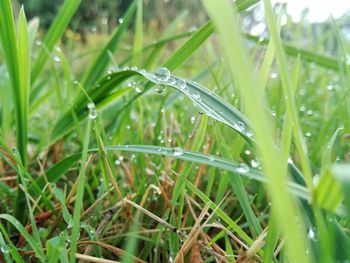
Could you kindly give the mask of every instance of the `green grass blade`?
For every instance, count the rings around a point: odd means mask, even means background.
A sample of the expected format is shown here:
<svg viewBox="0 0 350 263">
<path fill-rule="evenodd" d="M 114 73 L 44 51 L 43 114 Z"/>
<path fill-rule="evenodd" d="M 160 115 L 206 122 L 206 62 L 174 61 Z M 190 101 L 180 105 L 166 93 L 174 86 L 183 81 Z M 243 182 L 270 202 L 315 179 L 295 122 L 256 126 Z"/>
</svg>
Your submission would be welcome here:
<svg viewBox="0 0 350 263">
<path fill-rule="evenodd" d="M 31 74 L 31 82 L 33 83 L 37 80 L 45 66 L 46 62 L 48 58 L 48 52 L 51 52 L 54 46 L 63 34 L 65 31 L 71 19 L 77 10 L 82 0 L 65 0 L 61 8 L 52 25 L 47 33 L 45 38 L 42 44 L 42 46 L 33 66 Z"/>
<path fill-rule="evenodd" d="M 94 61 L 90 67 L 85 73 L 81 81 L 83 87 L 88 90 L 98 81 L 105 72 L 110 60 L 109 56 L 109 52 L 114 52 L 118 46 L 127 28 L 130 23 L 137 6 L 138 1 L 134 0 L 131 4 L 129 8 L 123 18 L 123 22 L 114 32 L 111 38 L 108 43 L 100 53 Z"/>
<path fill-rule="evenodd" d="M 88 153 L 88 147 L 90 139 L 91 119 L 89 117 L 87 124 L 86 132 L 84 140 L 82 156 L 82 163 L 77 181 L 77 188 L 73 214 L 73 225 L 71 237 L 70 254 L 69 258 L 71 263 L 75 262 L 75 254 L 77 250 L 78 235 L 80 231 L 80 219 L 81 213 L 83 206 L 83 201 L 85 185 L 86 169 L 87 165 Z M 90 109 L 91 112 L 94 109 Z"/>
<path fill-rule="evenodd" d="M 6 214 L 0 214 L 0 219 L 3 219 L 11 223 L 20 233 L 25 239 L 28 243 L 29 245 L 34 251 L 36 255 L 42 262 L 45 261 L 45 256 L 42 252 L 40 246 L 31 236 L 20 222 L 14 217 L 10 215 Z"/>
<path fill-rule="evenodd" d="M 254 81 L 255 77 L 253 68 L 248 58 L 247 52 L 242 42 L 243 37 L 237 22 L 238 18 L 237 13 L 232 8 L 227 1 L 223 0 L 213 2 L 208 0 L 204 0 L 205 7 L 210 15 L 215 21 L 219 35 L 220 42 L 224 49 L 232 79 L 236 79 L 245 108 L 251 122 L 257 141 L 258 152 L 261 157 L 263 170 L 266 175 L 274 184 L 268 185 L 269 194 L 276 209 L 276 215 L 283 234 L 286 236 L 286 246 L 290 262 L 308 262 L 308 255 L 306 255 L 306 249 L 305 242 L 298 234 L 299 230 L 295 220 L 297 213 L 296 207 L 289 194 L 284 191 L 286 174 L 281 163 L 279 153 L 277 152 L 273 136 L 274 135 L 273 126 L 269 117 L 266 111 L 266 103 L 258 83 Z M 228 28 L 227 24 L 231 25 Z"/>
</svg>

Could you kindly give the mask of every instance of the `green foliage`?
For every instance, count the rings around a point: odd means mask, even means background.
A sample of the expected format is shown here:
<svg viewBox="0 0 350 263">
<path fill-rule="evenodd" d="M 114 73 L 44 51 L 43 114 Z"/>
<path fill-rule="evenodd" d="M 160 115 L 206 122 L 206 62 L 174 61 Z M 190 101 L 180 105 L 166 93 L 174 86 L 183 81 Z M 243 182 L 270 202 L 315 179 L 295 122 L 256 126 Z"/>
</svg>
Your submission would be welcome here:
<svg viewBox="0 0 350 263">
<path fill-rule="evenodd" d="M 24 7 L 17 12 L 9 0 L 0 1 L 0 178 L 0 262 L 75 262 L 79 260 L 98 262 L 120 261 L 125 262 L 203 262 L 344 262 L 350 259 L 349 219 L 350 215 L 349 178 L 349 84 L 350 76 L 347 39 L 343 35 L 339 20 L 330 22 L 333 32 L 327 32 L 317 44 L 297 34 L 309 26 L 303 23 L 281 25 L 283 10 L 277 16 L 269 0 L 263 0 L 265 18 L 270 37 L 254 36 L 244 31 L 241 21 L 254 15 L 254 6 L 259 0 L 215 1 L 92 1 L 69 0 L 55 2 L 23 1 Z M 41 23 L 38 29 L 38 20 L 27 22 L 25 13 L 31 17 L 39 13 Z M 87 41 L 83 45 L 72 31 L 77 31 Z M 200 26 L 190 29 L 188 24 Z"/>
</svg>

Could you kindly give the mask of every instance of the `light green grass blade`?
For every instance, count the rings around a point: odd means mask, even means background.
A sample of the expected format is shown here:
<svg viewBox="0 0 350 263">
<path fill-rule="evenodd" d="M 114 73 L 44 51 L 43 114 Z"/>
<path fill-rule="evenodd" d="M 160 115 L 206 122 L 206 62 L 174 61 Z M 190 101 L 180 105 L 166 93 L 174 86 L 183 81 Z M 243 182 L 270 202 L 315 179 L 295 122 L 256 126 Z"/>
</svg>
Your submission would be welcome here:
<svg viewBox="0 0 350 263">
<path fill-rule="evenodd" d="M 313 189 L 312 178 L 312 172 L 309 163 L 308 157 L 308 153 L 304 139 L 301 130 L 295 104 L 295 95 L 289 75 L 289 71 L 287 65 L 287 63 L 283 49 L 283 45 L 278 32 L 273 11 L 270 0 L 263 0 L 265 12 L 265 15 L 268 26 L 269 31 L 271 35 L 271 39 L 274 44 L 276 51 L 275 55 L 276 55 L 277 66 L 278 66 L 281 77 L 283 91 L 285 99 L 289 120 L 288 120 L 292 125 L 292 130 L 295 143 L 299 156 L 302 169 L 304 173 L 305 179 L 308 187 L 311 193 Z"/>
<path fill-rule="evenodd" d="M 77 10 L 82 0 L 65 0 L 61 8 L 52 25 L 47 33 L 37 58 L 36 58 L 32 68 L 31 77 L 31 83 L 34 83 L 39 77 L 47 61 L 48 57 L 48 52 L 51 52 L 54 46 L 59 40 L 65 31 L 71 19 Z"/>
<path fill-rule="evenodd" d="M 143 47 L 143 2 L 142 0 L 138 0 L 137 7 L 135 23 L 135 32 L 133 44 L 133 65 L 141 65 L 142 63 L 142 55 L 141 51 Z"/>
<path fill-rule="evenodd" d="M 263 183 L 268 183 L 268 179 L 258 170 L 246 166 L 236 162 L 223 159 L 219 157 L 212 157 L 214 156 L 186 150 L 182 150 L 182 154 L 177 155 L 175 148 L 169 148 L 158 146 L 136 145 L 127 145 L 123 146 L 106 146 L 105 149 L 111 151 L 123 151 L 139 153 L 144 153 L 167 156 L 178 159 L 190 161 L 215 167 L 232 172 Z M 81 158 L 81 152 L 70 156 L 57 163 L 45 172 L 49 181 L 55 183 L 69 169 Z M 306 200 L 308 200 L 308 194 L 307 189 L 293 182 L 287 182 L 288 190 L 296 196 Z M 37 182 L 39 186 L 43 185 L 43 180 L 38 177 Z M 97 152 L 99 149 L 92 149 L 88 152 Z"/>
<path fill-rule="evenodd" d="M 310 63 L 314 63 L 321 67 L 338 71 L 340 70 L 339 62 L 335 59 L 324 55 L 319 54 L 315 52 L 307 50 L 302 48 L 298 48 L 289 44 L 283 43 L 283 48 L 286 54 L 293 57 L 298 57 L 299 55 L 302 60 Z M 260 37 L 247 34 L 245 34 L 246 38 L 253 41 L 264 45 L 268 45 L 269 44 L 271 40 L 266 38 L 262 40 Z"/>
<path fill-rule="evenodd" d="M 309 262 L 306 252 L 306 248 L 305 241 L 298 234 L 300 230 L 295 221 L 297 214 L 296 206 L 289 194 L 284 191 L 286 174 L 281 163 L 279 154 L 276 149 L 274 141 L 274 133 L 272 123 L 266 111 L 266 105 L 259 84 L 254 81 L 255 77 L 253 68 L 248 58 L 247 52 L 242 42 L 243 37 L 238 26 L 238 17 L 236 12 L 232 8 L 227 1 L 223 0 L 217 1 L 204 0 L 205 7 L 210 15 L 215 21 L 219 35 L 220 42 L 223 48 L 226 59 L 232 78 L 236 80 L 244 104 L 256 137 L 257 141 L 258 152 L 261 157 L 263 170 L 267 177 L 275 183 L 268 185 L 269 194 L 273 204 L 276 208 L 276 215 L 278 218 L 278 223 L 281 227 L 283 233 L 286 237 L 286 244 L 289 260 L 292 262 Z"/>
</svg>

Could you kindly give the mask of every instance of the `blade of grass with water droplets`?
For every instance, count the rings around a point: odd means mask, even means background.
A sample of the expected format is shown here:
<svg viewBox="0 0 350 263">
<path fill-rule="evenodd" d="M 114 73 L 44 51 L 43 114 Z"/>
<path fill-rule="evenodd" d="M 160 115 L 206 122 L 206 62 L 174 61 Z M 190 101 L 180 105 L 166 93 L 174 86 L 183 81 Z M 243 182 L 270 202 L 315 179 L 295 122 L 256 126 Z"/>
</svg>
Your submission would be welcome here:
<svg viewBox="0 0 350 263">
<path fill-rule="evenodd" d="M 37 257 L 43 262 L 45 261 L 45 256 L 39 245 L 31 236 L 27 231 L 23 225 L 14 217 L 10 215 L 6 214 L 0 214 L 0 219 L 3 219 L 11 223 L 20 233 L 25 239 L 28 243 L 29 245 L 34 251 Z"/>
</svg>

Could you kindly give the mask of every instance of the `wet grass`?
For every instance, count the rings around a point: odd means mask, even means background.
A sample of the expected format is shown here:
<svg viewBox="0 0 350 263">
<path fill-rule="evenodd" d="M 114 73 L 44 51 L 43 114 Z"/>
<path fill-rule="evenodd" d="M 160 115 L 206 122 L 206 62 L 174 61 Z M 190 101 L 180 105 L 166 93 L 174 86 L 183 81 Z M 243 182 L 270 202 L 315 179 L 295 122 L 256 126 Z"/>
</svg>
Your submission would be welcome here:
<svg viewBox="0 0 350 263">
<path fill-rule="evenodd" d="M 60 39 L 81 1 L 67 0 L 43 40 L 35 22 L 27 23 L 23 8 L 15 21 L 10 0 L 0 1 L 0 38 L 1 42 L 0 95 L 0 261 L 10 262 L 164 262 L 344 262 L 350 259 L 348 227 L 348 218 L 350 214 L 348 165 L 349 135 L 348 84 L 350 80 L 348 46 L 337 21 L 331 21 L 332 32 L 325 32 L 325 38 L 336 39 L 336 47 L 330 47 L 320 41 L 302 49 L 296 43 L 305 40 L 296 33 L 308 25 L 288 23 L 281 28 L 282 12 L 275 14 L 269 0 L 261 1 L 270 38 L 250 35 L 242 31 L 240 18 L 247 16 L 246 10 L 259 2 L 254 0 L 238 0 L 233 5 L 224 0 L 202 2 L 210 20 L 196 30 L 176 32 L 188 14 L 181 13 L 155 43 L 143 22 L 143 3 L 137 0 L 131 3 L 121 22 L 101 46 L 89 48 L 72 41 L 61 45 Z M 281 29 L 296 34 L 288 43 L 280 34 Z M 330 48 L 337 49 L 333 58 L 322 51 Z"/>
</svg>

